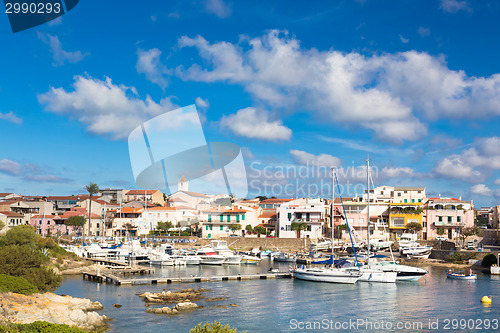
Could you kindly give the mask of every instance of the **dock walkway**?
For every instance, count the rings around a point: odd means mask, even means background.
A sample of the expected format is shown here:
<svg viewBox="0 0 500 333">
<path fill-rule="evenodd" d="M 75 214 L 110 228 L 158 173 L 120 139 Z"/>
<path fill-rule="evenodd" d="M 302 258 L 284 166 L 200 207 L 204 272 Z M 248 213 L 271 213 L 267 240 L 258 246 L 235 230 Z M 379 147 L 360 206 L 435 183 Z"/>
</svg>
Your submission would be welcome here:
<svg viewBox="0 0 500 333">
<path fill-rule="evenodd" d="M 152 278 L 126 279 L 110 274 L 105 274 L 83 273 L 83 279 L 100 283 L 104 283 L 120 285 L 142 285 L 159 284 L 182 283 L 199 283 L 204 282 L 227 281 L 255 280 L 260 279 L 268 279 L 291 278 L 291 274 L 286 272 L 282 272 L 280 273 L 250 274 L 246 274 L 215 276 L 200 276 L 180 277 Z"/>
</svg>

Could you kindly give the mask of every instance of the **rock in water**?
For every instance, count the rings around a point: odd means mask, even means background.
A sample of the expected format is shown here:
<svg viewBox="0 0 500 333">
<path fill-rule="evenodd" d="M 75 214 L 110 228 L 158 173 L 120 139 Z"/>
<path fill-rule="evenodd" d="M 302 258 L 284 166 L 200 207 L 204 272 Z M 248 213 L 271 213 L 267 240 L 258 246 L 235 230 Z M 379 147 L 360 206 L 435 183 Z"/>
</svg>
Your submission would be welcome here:
<svg viewBox="0 0 500 333">
<path fill-rule="evenodd" d="M 60 296 L 52 293 L 36 294 L 27 296 L 13 293 L 0 293 L 0 318 L 15 323 L 30 323 L 36 321 L 45 321 L 57 324 L 65 324 L 87 330 L 95 330 L 106 325 L 107 317 L 93 311 L 103 309 L 102 303 L 97 302 L 93 302 L 87 299 L 74 298 L 70 296 Z"/>
<path fill-rule="evenodd" d="M 123 306 L 120 304 L 113 304 L 112 306 L 117 308 L 121 308 Z"/>
</svg>

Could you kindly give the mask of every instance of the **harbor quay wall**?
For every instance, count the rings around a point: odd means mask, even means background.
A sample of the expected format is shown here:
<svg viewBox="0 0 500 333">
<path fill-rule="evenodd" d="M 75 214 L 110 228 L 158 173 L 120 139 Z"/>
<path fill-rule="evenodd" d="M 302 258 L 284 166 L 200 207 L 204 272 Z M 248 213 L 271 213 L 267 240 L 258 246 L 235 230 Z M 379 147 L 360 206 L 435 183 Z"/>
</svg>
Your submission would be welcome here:
<svg viewBox="0 0 500 333">
<path fill-rule="evenodd" d="M 449 261 L 450 256 L 460 256 L 460 260 L 467 260 L 471 259 L 482 260 L 486 255 L 491 254 L 498 254 L 495 252 L 490 252 L 468 251 L 446 250 L 441 250 L 433 249 L 429 258 L 433 259 L 437 259 L 447 261 Z M 457 259 L 459 258 L 454 258 Z"/>
</svg>

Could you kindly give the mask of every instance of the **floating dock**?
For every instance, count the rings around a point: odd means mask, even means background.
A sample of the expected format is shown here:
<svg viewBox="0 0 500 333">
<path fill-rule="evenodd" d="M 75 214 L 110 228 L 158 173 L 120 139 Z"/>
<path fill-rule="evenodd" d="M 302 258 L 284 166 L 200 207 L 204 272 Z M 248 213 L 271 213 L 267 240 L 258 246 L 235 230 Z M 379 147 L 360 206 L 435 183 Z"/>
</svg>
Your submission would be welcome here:
<svg viewBox="0 0 500 333">
<path fill-rule="evenodd" d="M 100 283 L 104 283 L 120 285 L 142 285 L 159 284 L 182 283 L 199 283 L 204 282 L 227 281 L 255 280 L 260 279 L 264 280 L 267 279 L 292 278 L 291 273 L 284 272 L 280 273 L 275 273 L 234 275 L 212 276 L 200 276 L 178 277 L 154 278 L 124 279 L 115 275 L 109 274 L 82 273 L 84 279 Z"/>
</svg>

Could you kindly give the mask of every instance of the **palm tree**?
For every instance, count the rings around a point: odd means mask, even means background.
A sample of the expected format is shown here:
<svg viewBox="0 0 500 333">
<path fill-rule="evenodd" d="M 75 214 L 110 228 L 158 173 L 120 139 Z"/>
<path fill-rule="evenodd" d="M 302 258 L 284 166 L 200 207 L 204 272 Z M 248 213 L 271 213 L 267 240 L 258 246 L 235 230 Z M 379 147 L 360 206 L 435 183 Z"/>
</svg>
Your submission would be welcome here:
<svg viewBox="0 0 500 333">
<path fill-rule="evenodd" d="M 93 195 L 98 194 L 100 190 L 97 184 L 90 182 L 89 184 L 85 186 L 86 191 L 88 192 L 90 196 L 89 201 L 89 218 L 88 216 L 89 224 L 89 234 L 90 236 L 91 220 L 91 207 L 92 199 Z"/>
</svg>

